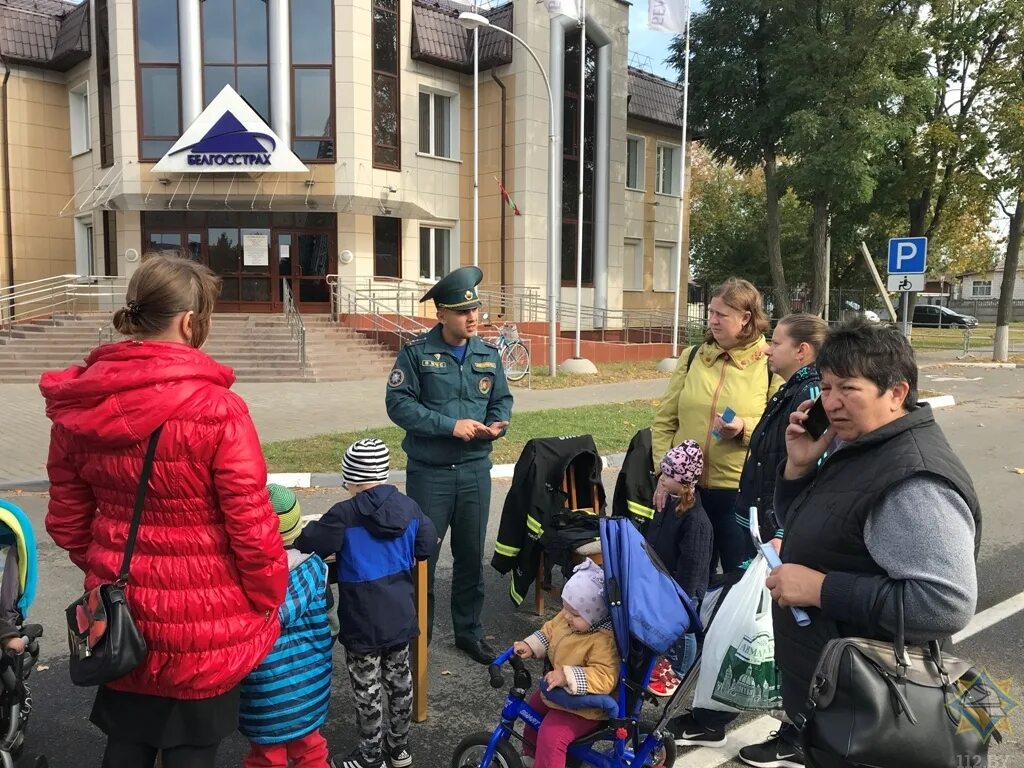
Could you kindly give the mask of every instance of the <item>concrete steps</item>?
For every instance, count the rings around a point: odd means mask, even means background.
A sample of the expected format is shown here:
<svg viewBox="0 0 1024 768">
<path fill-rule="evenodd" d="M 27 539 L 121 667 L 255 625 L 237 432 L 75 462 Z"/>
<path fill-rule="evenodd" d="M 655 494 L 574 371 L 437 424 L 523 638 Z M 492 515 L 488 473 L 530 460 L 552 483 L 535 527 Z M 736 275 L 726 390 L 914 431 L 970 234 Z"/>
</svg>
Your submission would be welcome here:
<svg viewBox="0 0 1024 768">
<path fill-rule="evenodd" d="M 298 343 L 283 316 L 271 314 L 216 314 L 213 319 L 211 337 L 204 349 L 210 356 L 233 369 L 238 381 L 253 382 L 317 381 L 343 381 L 383 378 L 392 367 L 394 353 L 355 330 L 337 325 L 325 315 L 304 316 L 307 364 L 304 371 L 300 369 Z M 43 371 L 60 369 L 82 361 L 97 344 L 121 340 L 120 335 L 109 329 L 109 313 L 57 316 L 20 325 L 9 335 L 0 335 L 0 383 L 36 383 Z"/>
</svg>

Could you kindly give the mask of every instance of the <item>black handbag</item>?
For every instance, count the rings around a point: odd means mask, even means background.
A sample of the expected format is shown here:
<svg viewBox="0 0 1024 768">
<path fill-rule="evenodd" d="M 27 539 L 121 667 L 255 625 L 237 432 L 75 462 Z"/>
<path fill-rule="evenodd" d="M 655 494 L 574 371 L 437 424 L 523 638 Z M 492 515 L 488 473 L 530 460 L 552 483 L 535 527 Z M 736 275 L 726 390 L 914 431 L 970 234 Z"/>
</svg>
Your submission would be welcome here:
<svg viewBox="0 0 1024 768">
<path fill-rule="evenodd" d="M 94 686 L 107 684 L 124 676 L 140 665 L 147 655 L 147 646 L 130 612 L 125 593 L 129 577 L 129 570 L 153 465 L 155 450 L 163 426 L 154 431 L 150 438 L 142 470 L 133 513 L 119 576 L 115 582 L 102 585 L 86 592 L 66 609 L 70 655 L 70 677 L 76 686 Z"/>
<path fill-rule="evenodd" d="M 987 687 L 987 678 L 980 675 L 968 661 L 942 654 L 938 642 L 908 648 L 905 643 L 902 582 L 897 583 L 897 631 L 894 643 L 862 638 L 840 638 L 828 641 L 818 661 L 805 708 L 794 721 L 802 736 L 807 767 L 817 765 L 814 758 L 833 766 L 837 757 L 846 762 L 873 768 L 956 768 L 986 766 L 989 737 L 1002 740 L 998 731 L 983 725 L 961 727 L 964 707 L 981 714 L 980 723 L 989 723 L 984 714 L 987 704 L 999 701 Z"/>
</svg>

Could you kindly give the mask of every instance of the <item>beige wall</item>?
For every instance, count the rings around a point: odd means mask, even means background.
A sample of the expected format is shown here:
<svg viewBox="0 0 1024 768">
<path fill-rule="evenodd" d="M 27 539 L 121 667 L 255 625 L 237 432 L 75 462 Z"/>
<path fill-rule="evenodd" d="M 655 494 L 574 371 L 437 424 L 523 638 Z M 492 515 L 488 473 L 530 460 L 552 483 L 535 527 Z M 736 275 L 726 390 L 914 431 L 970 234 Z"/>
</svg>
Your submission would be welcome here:
<svg viewBox="0 0 1024 768">
<path fill-rule="evenodd" d="M 658 142 L 679 147 L 680 143 L 680 132 L 666 127 L 634 119 L 629 121 L 628 132 L 629 136 L 639 136 L 645 138 L 644 187 L 643 191 L 625 190 L 624 239 L 643 240 L 644 286 L 642 291 L 623 291 L 623 308 L 628 309 L 652 309 L 671 312 L 674 304 L 673 291 L 653 291 L 653 283 L 655 250 L 657 245 L 675 245 L 678 241 L 679 197 L 656 193 L 657 146 Z M 680 279 L 681 290 L 680 313 L 685 314 L 686 289 L 689 272 L 689 217 L 686 218 L 683 229 L 684 250 Z M 689 197 L 691 174 L 688 166 L 684 194 Z M 689 153 L 686 161 L 689 167 Z M 622 247 L 622 240 L 617 244 Z"/>
<path fill-rule="evenodd" d="M 57 216 L 73 194 L 68 123 L 68 99 L 62 76 L 55 76 L 15 67 L 8 83 L 9 137 L 12 223 L 13 227 L 14 277 L 17 284 L 74 271 L 75 265 L 74 232 L 72 218 Z M 5 202 L 0 194 L 0 268 L 4 285 L 8 283 Z"/>
</svg>

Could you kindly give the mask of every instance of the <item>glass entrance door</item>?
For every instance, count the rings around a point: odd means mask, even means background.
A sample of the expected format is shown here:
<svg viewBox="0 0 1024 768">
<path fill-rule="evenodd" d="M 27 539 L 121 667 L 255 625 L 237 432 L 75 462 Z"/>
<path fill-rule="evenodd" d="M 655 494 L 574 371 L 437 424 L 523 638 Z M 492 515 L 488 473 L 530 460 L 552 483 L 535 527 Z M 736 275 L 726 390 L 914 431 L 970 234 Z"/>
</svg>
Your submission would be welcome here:
<svg viewBox="0 0 1024 768">
<path fill-rule="evenodd" d="M 287 283 L 298 311 L 323 312 L 329 309 L 330 297 L 327 275 L 335 272 L 337 267 L 333 232 L 321 231 L 278 231 L 275 235 L 279 281 Z M 284 298 L 283 286 L 279 286 L 282 302 Z"/>
</svg>

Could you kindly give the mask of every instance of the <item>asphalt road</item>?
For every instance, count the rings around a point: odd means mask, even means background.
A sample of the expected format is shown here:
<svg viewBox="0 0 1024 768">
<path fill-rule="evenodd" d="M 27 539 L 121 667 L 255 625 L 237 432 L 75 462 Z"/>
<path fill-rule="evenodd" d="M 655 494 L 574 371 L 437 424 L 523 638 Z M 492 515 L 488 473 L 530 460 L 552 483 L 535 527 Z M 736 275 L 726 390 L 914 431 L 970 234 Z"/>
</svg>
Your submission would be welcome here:
<svg viewBox="0 0 1024 768">
<path fill-rule="evenodd" d="M 1024 497 L 1024 475 L 1012 471 L 1024 463 L 1024 371 L 949 369 L 929 370 L 921 386 L 955 393 L 962 405 L 938 412 L 938 419 L 974 477 L 984 511 L 984 538 L 979 565 L 980 591 L 979 612 L 1024 592 L 1024 528 L 1021 524 L 1021 501 Z M 71 687 L 68 679 L 62 610 L 81 590 L 80 574 L 43 534 L 42 521 L 47 501 L 46 495 L 25 494 L 10 498 L 26 510 L 39 533 L 40 591 L 31 618 L 47 627 L 40 667 L 30 679 L 35 705 L 27 752 L 44 752 L 56 768 L 99 765 L 103 743 L 101 735 L 87 720 L 93 691 Z M 419 766 L 448 766 L 454 745 L 467 733 L 494 726 L 504 695 L 489 688 L 485 669 L 468 661 L 452 644 L 450 617 L 441 609 L 430 658 L 429 720 L 413 727 L 413 752 Z M 1014 678 L 1013 695 L 1024 701 L 1024 612 L 1019 612 L 957 645 L 956 653 L 982 666 L 998 679 Z M 532 613 L 532 598 L 520 609 L 514 609 L 507 597 L 507 583 L 488 567 L 485 623 L 496 648 L 532 632 L 542 620 Z M 325 734 L 336 754 L 345 754 L 355 743 L 354 711 L 341 648 L 336 648 L 333 701 Z M 722 750 L 692 750 L 676 763 L 691 768 L 742 765 L 729 759 L 739 747 L 735 742 Z M 1024 739 L 1013 733 L 993 753 L 992 767 L 1024 766 Z M 310 491 L 301 494 L 304 513 L 322 512 L 336 500 L 336 492 Z M 236 735 L 222 747 L 220 765 L 239 766 L 247 745 Z M 492 545 L 508 482 L 495 481 L 488 543 Z M 450 589 L 451 563 L 447 548 L 437 575 L 442 602 Z M 1024 708 L 1009 719 L 1024 730 Z M 610 497 L 615 472 L 607 472 L 604 479 Z M 548 600 L 549 613 L 557 608 L 557 599 Z"/>
</svg>

